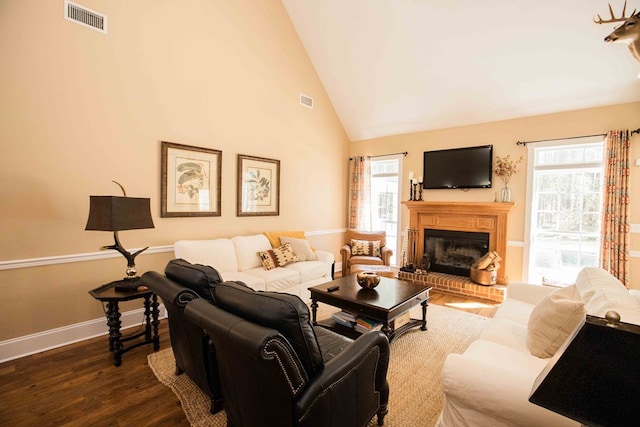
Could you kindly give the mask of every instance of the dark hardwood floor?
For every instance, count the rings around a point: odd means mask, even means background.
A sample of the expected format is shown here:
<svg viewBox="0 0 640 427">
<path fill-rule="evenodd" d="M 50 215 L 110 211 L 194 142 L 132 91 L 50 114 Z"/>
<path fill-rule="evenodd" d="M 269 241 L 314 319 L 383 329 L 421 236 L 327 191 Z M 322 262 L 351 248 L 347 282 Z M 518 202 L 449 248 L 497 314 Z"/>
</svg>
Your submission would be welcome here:
<svg viewBox="0 0 640 427">
<path fill-rule="evenodd" d="M 147 355 L 153 351 L 152 345 L 141 346 L 123 355 L 123 361 L 120 367 L 114 367 L 112 355 L 108 350 L 108 336 L 101 336 L 96 338 L 0 364 L 0 426 L 185 426 L 189 425 L 181 409 L 179 400 L 171 390 L 159 382 L 147 364 Z M 490 317 L 495 313 L 498 305 L 432 291 L 429 303 L 446 306 Z M 165 349 L 170 347 L 167 320 L 161 321 L 159 331 L 161 340 L 160 349 Z M 137 327 L 122 331 L 126 335 L 134 334 Z"/>
</svg>

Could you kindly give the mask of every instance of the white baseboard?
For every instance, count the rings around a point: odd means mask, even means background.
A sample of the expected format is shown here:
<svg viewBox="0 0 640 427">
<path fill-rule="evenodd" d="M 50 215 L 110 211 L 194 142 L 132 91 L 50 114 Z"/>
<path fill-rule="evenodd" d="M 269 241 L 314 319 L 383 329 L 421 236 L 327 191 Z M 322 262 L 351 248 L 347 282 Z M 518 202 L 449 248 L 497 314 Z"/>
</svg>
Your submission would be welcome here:
<svg viewBox="0 0 640 427">
<path fill-rule="evenodd" d="M 106 317 L 101 318 L 45 331 L 0 342 L 0 363 L 49 350 L 99 336 L 108 336 L 108 328 L 106 324 Z M 144 308 L 128 311 L 121 314 L 122 329 L 142 325 L 144 321 Z M 162 319 L 166 317 L 166 311 L 162 303 L 159 307 L 159 318 Z M 105 339 L 105 351 L 108 351 L 108 339 Z"/>
</svg>

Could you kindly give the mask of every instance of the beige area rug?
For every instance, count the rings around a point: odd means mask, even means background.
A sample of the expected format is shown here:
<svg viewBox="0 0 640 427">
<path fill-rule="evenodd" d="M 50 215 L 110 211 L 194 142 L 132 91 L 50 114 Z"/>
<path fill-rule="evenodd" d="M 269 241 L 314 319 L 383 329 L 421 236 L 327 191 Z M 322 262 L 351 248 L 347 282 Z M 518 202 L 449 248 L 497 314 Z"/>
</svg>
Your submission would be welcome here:
<svg viewBox="0 0 640 427">
<path fill-rule="evenodd" d="M 390 387 L 389 412 L 385 419 L 384 425 L 388 427 L 428 427 L 434 425 L 441 410 L 443 397 L 440 382 L 440 374 L 446 356 L 450 353 L 462 353 L 478 335 L 486 324 L 488 318 L 456 310 L 430 304 L 427 313 L 427 321 L 428 331 L 421 331 L 417 328 L 406 333 L 391 343 L 391 358 L 387 377 Z M 192 426 L 201 426 L 226 427 L 226 417 L 223 411 L 215 415 L 209 413 L 210 401 L 186 375 L 175 376 L 175 362 L 171 348 L 148 355 L 149 365 L 158 379 L 177 395 L 188 420 Z M 412 310 L 412 318 L 421 318 L 420 306 Z M 331 311 L 319 311 L 318 319 L 330 317 Z M 377 425 L 375 416 L 369 425 L 373 426 Z"/>
</svg>

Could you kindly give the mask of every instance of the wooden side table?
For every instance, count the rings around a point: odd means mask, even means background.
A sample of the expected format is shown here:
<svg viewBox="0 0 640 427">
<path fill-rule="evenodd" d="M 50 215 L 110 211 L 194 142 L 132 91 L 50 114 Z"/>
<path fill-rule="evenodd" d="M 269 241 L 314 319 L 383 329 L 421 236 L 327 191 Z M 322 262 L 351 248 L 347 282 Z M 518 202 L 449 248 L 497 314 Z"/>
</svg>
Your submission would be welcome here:
<svg viewBox="0 0 640 427">
<path fill-rule="evenodd" d="M 128 351 L 139 346 L 149 344 L 153 344 L 154 351 L 159 350 L 159 337 L 158 333 L 159 317 L 159 313 L 157 297 L 152 291 L 143 287 L 133 290 L 116 290 L 116 286 L 122 281 L 118 281 L 109 283 L 88 292 L 97 300 L 107 303 L 107 307 L 106 316 L 109 329 L 109 349 L 113 354 L 115 367 L 120 366 L 122 361 L 122 355 Z M 145 331 L 123 338 L 120 330 L 121 326 L 119 306 L 119 302 L 124 301 L 134 300 L 137 299 L 144 299 Z M 123 343 L 144 336 L 144 340 L 131 345 L 125 348 Z"/>
</svg>

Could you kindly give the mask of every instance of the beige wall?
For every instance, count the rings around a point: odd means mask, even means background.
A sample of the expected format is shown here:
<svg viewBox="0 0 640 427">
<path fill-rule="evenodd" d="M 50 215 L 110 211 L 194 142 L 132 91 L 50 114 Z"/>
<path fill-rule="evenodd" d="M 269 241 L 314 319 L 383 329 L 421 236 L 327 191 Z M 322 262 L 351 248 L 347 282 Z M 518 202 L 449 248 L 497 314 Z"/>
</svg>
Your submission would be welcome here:
<svg viewBox="0 0 640 427">
<path fill-rule="evenodd" d="M 155 229 L 119 233 L 125 248 L 172 245 L 178 239 L 219 237 L 281 229 L 300 229 L 317 233 L 309 238 L 314 246 L 337 252 L 343 237 L 329 232 L 345 227 L 345 184 L 349 141 L 280 0 L 154 1 L 79 0 L 82 5 L 108 15 L 108 35 L 63 20 L 63 1 L 5 0 L 0 3 L 0 94 L 0 140 L 3 148 L 0 172 L 0 263 L 46 258 L 97 252 L 100 246 L 114 242 L 109 232 L 84 231 L 90 195 L 120 195 L 112 179 L 124 184 L 129 196 L 150 197 Z M 30 267 L 0 269 L 0 341 L 102 317 L 102 307 L 86 291 L 123 276 L 126 263 L 122 257 Z M 160 218 L 160 144 L 161 140 L 222 150 L 222 217 L 203 218 Z M 236 157 L 238 153 L 281 160 L 281 201 L 279 217 L 236 218 Z M 162 270 L 172 253 L 142 254 L 137 260 L 139 271 Z M 315 98 L 314 110 L 299 105 L 299 93 Z"/>
<path fill-rule="evenodd" d="M 502 157 L 509 154 L 515 159 L 522 155 L 525 159 L 521 165 L 521 172 L 510 180 L 512 199 L 518 205 L 511 211 L 508 235 L 508 240 L 516 243 L 508 247 L 507 275 L 511 281 L 522 281 L 522 266 L 523 248 L 517 244 L 524 242 L 524 229 L 526 206 L 526 165 L 527 149 L 516 145 L 516 141 L 530 141 L 597 134 L 613 129 L 635 129 L 640 127 L 640 102 L 518 119 L 394 136 L 350 143 L 350 155 L 372 155 L 408 151 L 404 164 L 404 181 L 408 182 L 409 171 L 413 171 L 416 177 L 422 175 L 423 151 L 439 149 L 489 144 L 494 144 L 494 154 Z M 493 189 L 449 190 L 424 190 L 423 200 L 450 201 L 494 201 L 503 183 L 498 179 Z M 640 186 L 635 185 L 640 179 L 640 168 L 632 165 L 631 176 L 631 223 L 640 223 Z M 634 257 L 631 261 L 631 287 L 640 289 L 640 258 Z M 640 135 L 635 134 L 632 139 L 632 164 L 640 155 Z M 634 234 L 631 241 L 631 251 L 640 251 L 640 235 Z M 408 210 L 402 208 L 402 228 L 408 226 Z M 403 200 L 407 200 L 409 196 L 408 185 L 404 185 Z"/>
<path fill-rule="evenodd" d="M 84 231 L 90 194 L 120 194 L 112 179 L 123 183 L 130 196 L 151 197 L 155 229 L 123 232 L 120 236 L 125 248 L 172 245 L 177 239 L 218 237 L 280 229 L 303 229 L 310 232 L 312 245 L 338 253 L 343 237 L 338 231 L 346 225 L 347 157 L 357 154 L 384 154 L 408 150 L 404 171 L 421 171 L 423 150 L 493 143 L 498 155 L 526 153 L 515 141 L 598 133 L 608 129 L 639 127 L 640 103 L 391 137 L 349 144 L 327 96 L 279 0 L 184 0 L 179 2 L 84 0 L 77 2 L 108 15 L 108 35 L 63 20 L 63 1 L 5 0 L 0 3 L 0 94 L 0 140 L 3 147 L 0 171 L 0 332 L 1 341 L 101 318 L 102 306 L 87 294 L 90 289 L 123 276 L 125 260 L 121 257 L 40 266 L 42 260 L 93 253 L 113 239 L 109 233 Z M 222 216 L 213 218 L 160 218 L 160 144 L 161 140 L 222 150 Z M 260 156 L 281 160 L 282 181 L 280 215 L 276 217 L 236 218 L 236 154 Z M 513 196 L 519 204 L 512 217 L 509 240 L 523 241 L 525 174 L 513 179 Z M 467 193 L 426 191 L 425 198 L 439 200 L 494 200 L 496 190 L 472 190 Z M 137 260 L 139 271 L 162 270 L 172 253 L 142 254 Z M 313 111 L 297 104 L 300 92 L 315 98 Z M 520 278 L 520 262 L 512 262 L 508 271 L 512 280 Z M 15 268 L 15 260 L 35 261 L 36 266 Z M 510 259 L 521 259 L 521 248 L 510 246 Z M 640 209 L 633 207 L 632 222 L 640 223 Z M 634 235 L 631 249 L 639 251 L 640 241 Z M 636 135 L 633 159 L 640 157 Z M 634 200 L 640 200 L 639 190 L 634 189 Z M 637 181 L 637 170 L 633 169 L 632 181 Z M 640 269 L 634 259 L 632 273 Z"/>
</svg>

